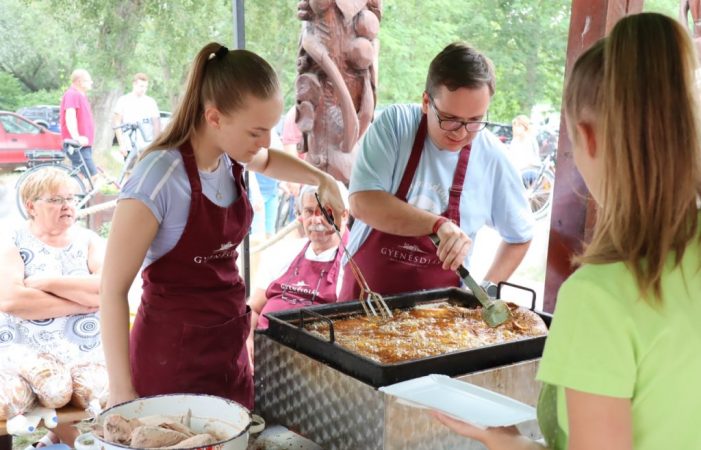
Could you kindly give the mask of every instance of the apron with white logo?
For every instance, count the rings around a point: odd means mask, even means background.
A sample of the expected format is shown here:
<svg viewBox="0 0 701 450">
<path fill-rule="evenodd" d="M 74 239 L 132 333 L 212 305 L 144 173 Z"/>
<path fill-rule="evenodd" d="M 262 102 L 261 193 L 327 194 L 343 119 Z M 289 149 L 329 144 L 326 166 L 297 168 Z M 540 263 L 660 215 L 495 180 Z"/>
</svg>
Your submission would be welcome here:
<svg viewBox="0 0 701 450">
<path fill-rule="evenodd" d="M 271 283 L 265 293 L 267 300 L 258 320 L 257 328 L 268 328 L 268 319 L 262 315 L 271 312 L 299 308 L 306 306 L 322 304 L 333 303 L 337 301 L 336 291 L 338 272 L 342 255 L 341 248 L 337 249 L 336 257 L 330 261 L 311 261 L 304 257 L 310 242 L 308 242 L 284 274 Z"/>
<path fill-rule="evenodd" d="M 435 246 L 428 236 L 407 237 L 395 235 L 372 229 L 368 237 L 353 256 L 353 260 L 359 267 L 367 282 L 370 289 L 383 295 L 388 295 L 426 289 L 440 288 L 459 285 L 460 279 L 454 271 L 442 269 L 442 264 L 437 255 Z M 470 154 L 470 144 L 461 150 L 449 194 L 448 208 L 441 215 L 460 226 L 460 216 L 459 205 Z M 423 115 L 413 143 L 412 152 L 395 196 L 406 203 L 407 195 L 420 160 L 427 131 L 427 115 Z M 342 288 L 339 296 L 341 301 L 356 299 L 360 296 L 360 290 L 349 267 L 345 267 Z"/>
<path fill-rule="evenodd" d="M 133 383 L 139 396 L 173 393 L 191 393 L 216 395 L 234 400 L 249 408 L 253 407 L 253 381 L 245 344 L 250 328 L 250 311 L 245 302 L 245 286 L 236 266 L 237 247 L 249 230 L 252 218 L 252 209 L 247 197 L 242 175 L 243 168 L 234 161 L 232 169 L 239 196 L 229 207 L 220 207 L 205 197 L 191 146 L 188 142 L 180 149 L 192 192 L 188 220 L 180 240 L 172 250 L 148 266 L 143 272 L 143 292 L 142 299 L 130 337 L 130 356 Z"/>
</svg>

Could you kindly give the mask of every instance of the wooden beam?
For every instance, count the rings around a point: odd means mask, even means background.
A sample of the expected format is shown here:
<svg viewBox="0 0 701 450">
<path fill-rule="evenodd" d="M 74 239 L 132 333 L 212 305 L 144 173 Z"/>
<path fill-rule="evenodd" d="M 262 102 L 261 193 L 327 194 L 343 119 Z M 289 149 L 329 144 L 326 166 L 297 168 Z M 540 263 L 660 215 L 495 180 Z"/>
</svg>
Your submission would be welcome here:
<svg viewBox="0 0 701 450">
<path fill-rule="evenodd" d="M 571 257 L 582 249 L 582 243 L 590 234 L 595 219 L 595 206 L 582 179 L 576 170 L 572 156 L 572 149 L 565 123 L 564 105 L 563 103 L 561 118 L 553 202 L 544 294 L 544 310 L 550 312 L 554 311 L 557 292 L 562 283 L 572 272 Z M 614 25 L 621 17 L 642 11 L 643 0 L 572 0 L 565 73 L 566 78 L 574 63 L 580 54 L 611 30 Z"/>
</svg>

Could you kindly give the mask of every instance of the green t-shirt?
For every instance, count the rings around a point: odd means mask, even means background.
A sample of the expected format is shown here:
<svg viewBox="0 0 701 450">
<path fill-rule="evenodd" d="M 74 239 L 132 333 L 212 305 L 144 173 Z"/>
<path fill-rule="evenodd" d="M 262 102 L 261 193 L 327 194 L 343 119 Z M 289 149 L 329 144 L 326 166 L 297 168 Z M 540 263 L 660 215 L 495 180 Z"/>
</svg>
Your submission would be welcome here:
<svg viewBox="0 0 701 450">
<path fill-rule="evenodd" d="M 537 378 L 545 383 L 538 406 L 539 423 L 550 448 L 566 449 L 568 428 L 565 388 L 606 396 L 632 399 L 633 441 L 635 450 L 701 449 L 701 246 L 693 241 L 685 253 L 680 266 L 674 269 L 671 256 L 662 279 L 663 306 L 653 307 L 641 299 L 632 273 L 621 263 L 586 265 L 577 270 L 561 287 L 555 312 Z"/>
</svg>

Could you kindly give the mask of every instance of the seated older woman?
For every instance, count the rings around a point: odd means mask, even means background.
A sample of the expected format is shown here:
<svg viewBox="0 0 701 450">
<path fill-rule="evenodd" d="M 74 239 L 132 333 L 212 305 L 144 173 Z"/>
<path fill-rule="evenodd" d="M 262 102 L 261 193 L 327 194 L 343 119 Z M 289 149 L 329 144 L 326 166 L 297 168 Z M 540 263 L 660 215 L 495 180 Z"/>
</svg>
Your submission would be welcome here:
<svg viewBox="0 0 701 450">
<path fill-rule="evenodd" d="M 22 186 L 20 194 L 29 216 L 28 220 L 11 233 L 4 233 L 0 245 L 0 346 L 0 352 L 13 346 L 24 345 L 39 351 L 48 351 L 65 362 L 102 359 L 98 314 L 100 273 L 105 248 L 99 235 L 76 224 L 76 184 L 65 172 L 49 167 L 31 175 Z M 72 447 L 78 430 L 69 425 L 59 425 L 54 431 L 53 441 L 59 439 Z"/>
</svg>

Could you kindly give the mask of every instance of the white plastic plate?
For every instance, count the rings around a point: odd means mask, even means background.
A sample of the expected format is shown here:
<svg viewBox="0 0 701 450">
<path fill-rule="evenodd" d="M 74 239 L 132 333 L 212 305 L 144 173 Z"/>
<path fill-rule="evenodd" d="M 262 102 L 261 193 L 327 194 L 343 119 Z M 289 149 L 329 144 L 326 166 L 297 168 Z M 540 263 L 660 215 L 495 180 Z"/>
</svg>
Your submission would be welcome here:
<svg viewBox="0 0 701 450">
<path fill-rule="evenodd" d="M 488 427 L 509 426 L 536 419 L 536 410 L 532 407 L 508 397 L 478 386 L 442 375 L 433 374 L 379 388 L 382 392 L 399 398 L 401 402 L 413 406 L 434 409 L 461 420 L 483 428 Z"/>
</svg>

